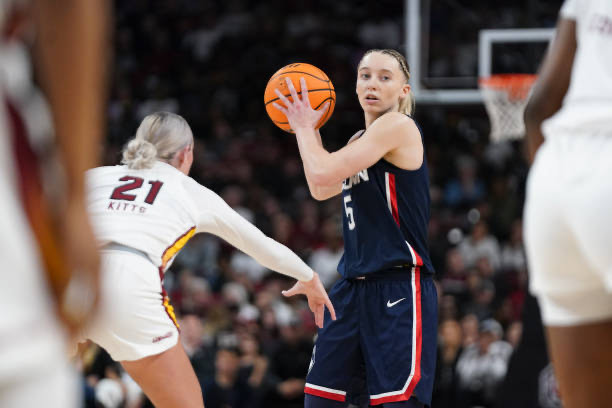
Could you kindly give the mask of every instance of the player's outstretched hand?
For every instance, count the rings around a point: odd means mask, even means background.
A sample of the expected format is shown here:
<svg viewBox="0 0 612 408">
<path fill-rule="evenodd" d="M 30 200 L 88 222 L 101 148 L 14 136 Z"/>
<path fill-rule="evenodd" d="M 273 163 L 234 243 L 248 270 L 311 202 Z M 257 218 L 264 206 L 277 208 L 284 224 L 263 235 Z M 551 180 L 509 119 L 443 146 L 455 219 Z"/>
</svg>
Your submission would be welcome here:
<svg viewBox="0 0 612 408">
<path fill-rule="evenodd" d="M 304 78 L 300 78 L 301 99 L 298 94 L 290 78 L 286 78 L 287 85 L 291 95 L 292 101 L 277 89 L 274 90 L 284 106 L 274 101 L 273 106 L 285 114 L 291 127 L 295 131 L 306 128 L 309 129 L 314 129 L 327 109 L 330 102 L 326 102 L 320 110 L 314 110 L 311 106 L 309 99 L 307 86 Z"/>
<path fill-rule="evenodd" d="M 299 294 L 305 294 L 308 300 L 309 307 L 315 316 L 315 323 L 319 328 L 323 328 L 325 307 L 327 307 L 331 315 L 332 320 L 336 320 L 336 316 L 334 308 L 319 278 L 318 274 L 315 271 L 311 280 L 307 282 L 299 281 L 288 290 L 281 292 L 285 297 L 289 297 Z"/>
</svg>

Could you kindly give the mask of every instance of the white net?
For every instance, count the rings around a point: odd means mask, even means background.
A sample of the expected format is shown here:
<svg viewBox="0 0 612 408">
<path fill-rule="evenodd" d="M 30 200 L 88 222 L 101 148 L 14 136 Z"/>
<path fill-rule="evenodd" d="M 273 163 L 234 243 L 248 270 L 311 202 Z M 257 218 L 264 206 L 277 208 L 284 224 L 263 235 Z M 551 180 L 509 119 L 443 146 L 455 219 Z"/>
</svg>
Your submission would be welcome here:
<svg viewBox="0 0 612 408">
<path fill-rule="evenodd" d="M 525 127 L 523 117 L 524 110 L 527 103 L 529 92 L 536 78 L 536 75 L 522 74 L 502 74 L 493 76 L 486 78 L 481 78 L 479 82 L 480 91 L 481 91 L 486 109 L 490 119 L 491 128 L 490 139 L 494 142 L 511 139 L 519 139 L 524 137 L 525 131 Z"/>
</svg>

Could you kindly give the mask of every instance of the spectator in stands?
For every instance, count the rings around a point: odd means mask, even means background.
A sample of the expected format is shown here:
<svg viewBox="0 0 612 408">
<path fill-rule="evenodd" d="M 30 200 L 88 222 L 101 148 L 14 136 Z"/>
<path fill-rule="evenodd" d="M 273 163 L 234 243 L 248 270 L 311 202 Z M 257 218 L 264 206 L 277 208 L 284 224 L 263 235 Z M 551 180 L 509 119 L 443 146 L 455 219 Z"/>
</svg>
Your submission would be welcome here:
<svg viewBox="0 0 612 408">
<path fill-rule="evenodd" d="M 439 408 L 453 408 L 456 402 L 458 387 L 457 363 L 461 354 L 463 349 L 462 342 L 463 335 L 461 326 L 457 320 L 452 319 L 442 320 L 439 330 L 438 357 L 437 356 L 436 378 L 434 382 L 434 397 L 432 401 L 432 406 Z"/>
<path fill-rule="evenodd" d="M 503 330 L 500 324 L 491 318 L 480 322 L 478 342 L 465 348 L 461 354 L 457 363 L 457 371 L 459 383 L 459 394 L 458 403 L 466 407 L 476 406 L 491 407 L 494 399 L 496 389 L 503 379 L 506 373 L 509 359 L 512 352 L 512 346 L 503 340 Z"/>
<path fill-rule="evenodd" d="M 500 250 L 498 240 L 493 236 L 489 234 L 488 225 L 484 220 L 479 220 L 472 228 L 470 235 L 462 241 L 458 248 L 468 268 L 476 265 L 479 259 L 483 257 L 487 258 L 491 266 L 496 272 L 500 267 Z"/>
<path fill-rule="evenodd" d="M 503 244 L 501 252 L 501 267 L 506 270 L 522 271 L 526 270 L 526 260 L 523 242 L 523 236 L 522 219 L 516 219 L 512 224 L 510 238 L 507 242 Z"/>
<path fill-rule="evenodd" d="M 462 345 L 464 349 L 476 343 L 478 339 L 479 329 L 479 322 L 477 317 L 473 314 L 465 314 L 461 320 L 461 324 L 463 335 L 463 343 Z"/>
<path fill-rule="evenodd" d="M 214 376 L 214 353 L 211 346 L 205 343 L 204 333 L 204 329 L 202 321 L 198 316 L 191 314 L 187 314 L 180 319 L 179 322 L 181 329 L 181 341 L 186 352 L 193 367 L 199 382 L 203 384 L 206 379 Z"/>
<path fill-rule="evenodd" d="M 251 406 L 250 398 L 253 390 L 248 383 L 247 379 L 239 375 L 240 369 L 240 353 L 238 349 L 233 347 L 224 347 L 217 350 L 215 360 L 215 375 L 204 384 L 204 399 L 206 408 L 246 408 Z"/>
<path fill-rule="evenodd" d="M 264 406 L 268 408 L 302 408 L 304 404 L 304 378 L 309 366 L 313 347 L 312 337 L 307 338 L 303 335 L 300 322 L 294 315 L 289 321 L 283 322 L 280 328 L 281 338 L 277 348 L 273 353 L 270 361 L 272 373 L 276 378 L 275 385 L 264 401 Z"/>
<path fill-rule="evenodd" d="M 446 267 L 441 278 L 441 285 L 445 293 L 451 294 L 463 300 L 467 297 L 467 273 L 461 252 L 456 248 L 451 248 L 446 253 Z"/>
<path fill-rule="evenodd" d="M 474 159 L 468 156 L 461 156 L 457 161 L 457 167 L 458 177 L 452 179 L 446 184 L 444 194 L 444 199 L 447 205 L 451 207 L 468 207 L 475 204 L 484 197 L 486 191 L 483 181 L 477 177 L 477 165 Z"/>
<path fill-rule="evenodd" d="M 240 370 L 246 379 L 248 384 L 253 391 L 251 397 L 251 407 L 256 408 L 262 406 L 262 401 L 269 386 L 271 381 L 271 374 L 269 370 L 270 363 L 268 357 L 262 354 L 260 342 L 255 334 L 246 332 L 239 335 L 239 348 L 241 353 Z"/>
<path fill-rule="evenodd" d="M 99 408 L 119 408 L 123 407 L 127 394 L 126 388 L 121 379 L 121 367 L 117 362 L 106 366 L 104 378 L 100 379 L 95 386 L 95 397 L 96 403 Z"/>
<path fill-rule="evenodd" d="M 323 241 L 320 247 L 313 250 L 308 262 L 309 266 L 318 272 L 321 280 L 326 289 L 329 289 L 339 277 L 337 270 L 337 266 L 344 251 L 341 228 L 341 226 L 336 218 L 328 217 L 323 222 L 320 231 Z"/>
</svg>

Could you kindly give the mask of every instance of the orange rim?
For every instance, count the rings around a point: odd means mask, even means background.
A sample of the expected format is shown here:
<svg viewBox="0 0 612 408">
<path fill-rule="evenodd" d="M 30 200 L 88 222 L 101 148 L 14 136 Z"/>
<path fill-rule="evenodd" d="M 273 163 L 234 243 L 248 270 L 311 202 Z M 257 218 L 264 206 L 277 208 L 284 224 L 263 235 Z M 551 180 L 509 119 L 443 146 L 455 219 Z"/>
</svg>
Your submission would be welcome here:
<svg viewBox="0 0 612 408">
<path fill-rule="evenodd" d="M 506 91 L 511 99 L 518 100 L 526 98 L 530 90 L 537 78 L 537 75 L 533 74 L 499 74 L 488 77 L 479 79 L 479 84 L 480 88 L 484 89 L 499 90 Z"/>
</svg>

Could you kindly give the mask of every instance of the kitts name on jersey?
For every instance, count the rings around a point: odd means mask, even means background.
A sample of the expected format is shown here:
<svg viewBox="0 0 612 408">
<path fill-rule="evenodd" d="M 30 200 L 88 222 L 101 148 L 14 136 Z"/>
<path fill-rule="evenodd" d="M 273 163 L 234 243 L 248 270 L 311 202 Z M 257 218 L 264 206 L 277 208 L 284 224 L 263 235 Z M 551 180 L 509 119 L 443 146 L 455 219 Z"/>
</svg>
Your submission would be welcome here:
<svg viewBox="0 0 612 408">
<path fill-rule="evenodd" d="M 351 189 L 353 185 L 359 184 L 362 181 L 369 181 L 368 169 L 365 169 L 360 171 L 356 174 L 344 180 L 342 184 L 342 189 L 345 190 Z"/>
<path fill-rule="evenodd" d="M 124 202 L 113 201 L 109 201 L 106 209 L 113 211 L 121 211 L 133 213 L 138 213 L 143 214 L 147 211 L 146 207 L 135 204 Z"/>
</svg>

